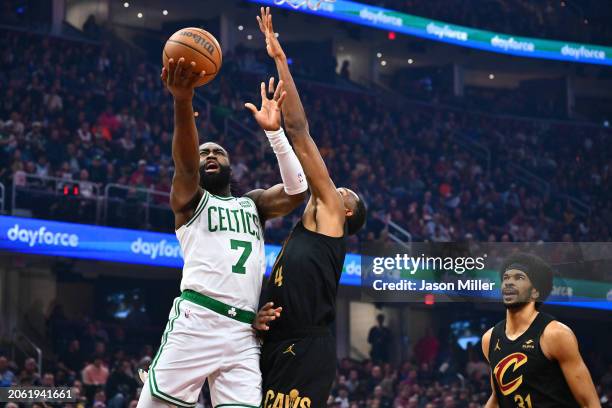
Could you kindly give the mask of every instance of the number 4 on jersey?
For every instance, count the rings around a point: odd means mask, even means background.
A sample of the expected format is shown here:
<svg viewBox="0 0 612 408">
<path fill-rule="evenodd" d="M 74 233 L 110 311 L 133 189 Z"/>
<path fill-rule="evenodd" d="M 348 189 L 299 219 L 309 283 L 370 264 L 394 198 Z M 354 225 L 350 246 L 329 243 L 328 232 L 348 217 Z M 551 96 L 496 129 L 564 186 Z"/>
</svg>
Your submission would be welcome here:
<svg viewBox="0 0 612 408">
<path fill-rule="evenodd" d="M 236 250 L 242 248 L 243 250 L 241 255 L 236 264 L 232 265 L 232 273 L 245 274 L 246 272 L 245 264 L 252 251 L 252 246 L 251 242 L 247 241 L 237 240 L 232 239 L 230 242 L 232 250 Z"/>
<path fill-rule="evenodd" d="M 279 287 L 282 286 L 283 280 L 282 270 L 282 266 L 280 266 L 276 271 L 274 275 L 274 284 Z"/>
</svg>

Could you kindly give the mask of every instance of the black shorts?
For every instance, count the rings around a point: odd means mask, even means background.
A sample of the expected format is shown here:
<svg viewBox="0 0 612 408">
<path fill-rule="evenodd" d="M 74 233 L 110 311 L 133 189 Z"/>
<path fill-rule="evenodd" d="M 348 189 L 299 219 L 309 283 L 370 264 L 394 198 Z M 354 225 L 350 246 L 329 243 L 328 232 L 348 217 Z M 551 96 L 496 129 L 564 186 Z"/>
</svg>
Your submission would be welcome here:
<svg viewBox="0 0 612 408">
<path fill-rule="evenodd" d="M 269 339 L 264 340 L 261 357 L 261 368 L 263 380 L 263 393 L 262 408 L 283 407 L 310 408 L 325 408 L 336 373 L 336 344 L 335 339 L 327 329 L 313 329 L 306 332 L 300 331 L 304 336 L 300 336 Z"/>
</svg>

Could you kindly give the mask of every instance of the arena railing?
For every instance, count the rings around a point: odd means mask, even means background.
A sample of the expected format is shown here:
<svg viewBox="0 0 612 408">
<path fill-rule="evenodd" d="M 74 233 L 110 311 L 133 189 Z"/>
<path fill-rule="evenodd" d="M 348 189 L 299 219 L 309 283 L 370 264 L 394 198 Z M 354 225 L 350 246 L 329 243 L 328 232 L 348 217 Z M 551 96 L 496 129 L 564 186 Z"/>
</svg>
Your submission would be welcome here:
<svg viewBox="0 0 612 408">
<path fill-rule="evenodd" d="M 16 329 L 13 332 L 11 344 L 11 355 L 11 359 L 16 362 L 17 352 L 18 349 L 26 358 L 35 357 L 37 364 L 37 369 L 39 377 L 42 378 L 42 364 L 43 354 L 41 348 L 37 345 L 23 333 Z"/>
<path fill-rule="evenodd" d="M 411 250 L 412 236 L 410 232 L 409 232 L 398 224 L 394 222 L 386 215 L 382 212 L 377 212 L 372 215 L 386 225 L 385 231 L 388 238 L 409 250 Z"/>
<path fill-rule="evenodd" d="M 97 221 L 106 225 L 114 225 L 126 228 L 133 228 L 140 229 L 144 227 L 148 229 L 158 229 L 166 230 L 168 225 L 172 225 L 172 213 L 169 204 L 170 193 L 166 191 L 162 191 L 151 188 L 144 188 L 120 184 L 110 183 L 105 186 L 104 191 L 104 196 L 102 197 L 103 207 L 101 218 Z"/>
<path fill-rule="evenodd" d="M 35 175 L 22 172 L 17 172 L 13 177 L 12 183 L 11 210 L 12 214 L 17 214 L 22 210 L 33 211 L 35 216 L 50 216 L 46 212 L 58 211 L 70 212 L 75 210 L 75 205 L 68 205 L 78 203 L 79 214 L 85 218 L 93 210 L 90 221 L 95 221 L 99 216 L 101 206 L 100 197 L 100 185 L 91 181 L 70 179 Z M 62 197 L 67 200 L 58 202 L 57 197 Z M 25 196 L 29 200 L 20 200 Z M 61 206 L 62 202 L 67 205 Z"/>
<path fill-rule="evenodd" d="M 265 138 L 258 136 L 256 132 L 233 118 L 228 116 L 224 121 L 224 133 L 229 139 L 230 144 L 240 141 L 244 141 L 252 147 L 258 150 L 266 148 L 263 142 Z M 246 133 L 248 137 L 244 137 Z"/>
</svg>

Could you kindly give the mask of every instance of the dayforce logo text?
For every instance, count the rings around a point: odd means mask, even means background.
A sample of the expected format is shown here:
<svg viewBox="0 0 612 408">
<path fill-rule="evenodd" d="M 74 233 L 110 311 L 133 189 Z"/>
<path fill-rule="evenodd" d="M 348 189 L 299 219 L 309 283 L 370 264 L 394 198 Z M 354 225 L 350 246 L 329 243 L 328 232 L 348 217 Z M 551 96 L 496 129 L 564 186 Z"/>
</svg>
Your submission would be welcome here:
<svg viewBox="0 0 612 408">
<path fill-rule="evenodd" d="M 26 243 L 29 247 L 33 247 L 37 245 L 49 245 L 67 247 L 77 247 L 79 244 L 79 239 L 78 235 L 74 234 L 59 232 L 55 232 L 48 230 L 44 226 L 37 229 L 20 228 L 19 224 L 16 224 L 7 231 L 7 237 L 10 241 Z"/>
<path fill-rule="evenodd" d="M 133 241 L 130 247 L 132 252 L 135 254 L 141 254 L 149 256 L 153 260 L 158 257 L 177 258 L 182 258 L 182 254 L 178 245 L 169 243 L 166 239 L 156 242 L 149 242 L 143 241 L 142 237 L 140 237 L 135 241 Z"/>
</svg>

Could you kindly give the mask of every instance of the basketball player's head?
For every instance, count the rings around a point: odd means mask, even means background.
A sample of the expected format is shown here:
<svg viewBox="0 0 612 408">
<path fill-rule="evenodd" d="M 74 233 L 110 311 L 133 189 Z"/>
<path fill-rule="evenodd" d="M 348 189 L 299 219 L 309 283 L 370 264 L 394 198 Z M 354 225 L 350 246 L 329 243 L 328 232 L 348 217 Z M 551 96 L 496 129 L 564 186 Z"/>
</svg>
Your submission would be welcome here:
<svg viewBox="0 0 612 408">
<path fill-rule="evenodd" d="M 337 189 L 343 200 L 345 209 L 347 230 L 349 235 L 355 234 L 362 228 L 365 223 L 367 211 L 364 201 L 356 192 L 344 187 L 342 187 Z"/>
<path fill-rule="evenodd" d="M 535 308 L 538 309 L 543 301 L 547 298 L 552 290 L 553 284 L 553 272 L 550 266 L 542 259 L 535 255 L 520 252 L 511 255 L 504 261 L 501 271 L 502 284 L 501 286 L 503 302 L 507 309 L 519 309 L 530 303 L 535 303 Z"/>
<path fill-rule="evenodd" d="M 201 187 L 210 193 L 218 195 L 229 187 L 231 179 L 231 167 L 228 153 L 223 147 L 216 143 L 212 142 L 206 142 L 199 146 L 200 161 L 199 165 L 200 181 Z"/>
</svg>

